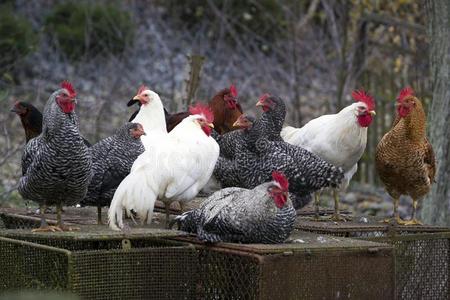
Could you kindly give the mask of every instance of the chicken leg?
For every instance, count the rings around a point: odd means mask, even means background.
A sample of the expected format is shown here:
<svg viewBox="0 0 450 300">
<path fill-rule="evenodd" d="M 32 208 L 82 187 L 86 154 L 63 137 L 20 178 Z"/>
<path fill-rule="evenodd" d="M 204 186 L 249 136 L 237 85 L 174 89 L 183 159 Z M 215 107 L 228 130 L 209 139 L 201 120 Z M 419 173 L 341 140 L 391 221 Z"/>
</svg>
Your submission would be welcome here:
<svg viewBox="0 0 450 300">
<path fill-rule="evenodd" d="M 170 229 L 170 204 L 165 202 L 164 203 L 166 219 L 166 224 L 165 228 L 168 229 Z"/>
<path fill-rule="evenodd" d="M 418 200 L 417 199 L 413 199 L 413 211 L 411 220 L 406 221 L 405 220 L 404 225 L 423 225 L 423 223 L 417 219 L 416 215 L 417 211 L 417 204 Z"/>
<path fill-rule="evenodd" d="M 45 217 L 46 205 L 42 205 L 41 207 L 40 205 L 40 211 L 41 223 L 39 228 L 32 229 L 32 232 L 49 232 L 62 231 L 61 229 L 56 226 L 52 226 L 48 225 L 48 224 Z"/>
<path fill-rule="evenodd" d="M 340 214 L 339 201 L 340 201 L 339 197 L 339 193 L 338 190 L 334 189 L 333 190 L 333 194 L 335 205 L 334 212 L 332 216 L 329 218 L 333 221 L 339 222 L 340 221 L 347 221 L 351 220 L 351 217 L 347 216 L 344 216 Z"/>
<path fill-rule="evenodd" d="M 390 218 L 384 220 L 381 222 L 387 223 L 391 223 L 395 225 L 405 225 L 406 221 L 402 220 L 399 215 L 398 208 L 399 202 L 399 198 L 393 198 L 393 205 L 394 203 L 393 210 L 393 216 Z"/>
<path fill-rule="evenodd" d="M 319 191 L 318 191 L 314 193 L 314 207 L 315 211 L 314 212 L 314 217 L 310 220 L 314 221 L 318 221 L 316 222 L 323 221 L 327 221 L 319 215 L 319 208 L 321 192 Z"/>
<path fill-rule="evenodd" d="M 62 215 L 62 205 L 63 204 L 59 203 L 56 205 L 57 211 L 57 222 L 56 227 L 59 228 L 60 231 L 74 231 L 81 230 L 77 227 L 73 227 L 67 226 L 63 224 Z"/>
<path fill-rule="evenodd" d="M 97 206 L 97 224 L 100 225 L 105 225 L 102 220 L 102 208 L 101 206 Z"/>
</svg>

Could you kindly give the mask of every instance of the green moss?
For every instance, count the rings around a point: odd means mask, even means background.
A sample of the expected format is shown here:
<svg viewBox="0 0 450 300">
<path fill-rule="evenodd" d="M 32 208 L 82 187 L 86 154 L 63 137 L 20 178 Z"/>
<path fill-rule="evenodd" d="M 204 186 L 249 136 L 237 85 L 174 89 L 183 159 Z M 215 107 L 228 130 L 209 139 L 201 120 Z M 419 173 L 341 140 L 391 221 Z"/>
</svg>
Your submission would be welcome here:
<svg viewBox="0 0 450 300">
<path fill-rule="evenodd" d="M 4 79 L 13 78 L 9 72 L 14 70 L 24 57 L 34 50 L 37 40 L 37 35 L 33 30 L 31 24 L 24 18 L 14 14 L 10 6 L 8 5 L 0 5 L 0 51 L 1 55 L 0 60 L 0 76 Z"/>
<path fill-rule="evenodd" d="M 76 60 L 85 55 L 88 57 L 99 55 L 111 54 L 116 55 L 122 53 L 125 49 L 127 45 L 132 43 L 134 36 L 134 25 L 129 13 L 118 9 L 112 5 L 108 5 L 81 3 L 68 2 L 56 6 L 53 10 L 47 17 L 45 21 L 47 32 L 55 36 L 58 43 L 64 53 L 72 60 Z"/>
</svg>

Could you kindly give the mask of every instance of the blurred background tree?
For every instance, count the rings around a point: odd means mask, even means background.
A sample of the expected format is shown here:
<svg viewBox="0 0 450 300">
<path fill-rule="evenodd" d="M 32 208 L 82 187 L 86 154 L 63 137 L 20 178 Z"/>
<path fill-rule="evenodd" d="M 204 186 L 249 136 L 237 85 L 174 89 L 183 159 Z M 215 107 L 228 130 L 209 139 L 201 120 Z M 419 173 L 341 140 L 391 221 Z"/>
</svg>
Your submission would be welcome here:
<svg viewBox="0 0 450 300">
<path fill-rule="evenodd" d="M 374 150 L 378 141 L 391 125 L 396 95 L 401 88 L 407 85 L 412 85 L 427 107 L 431 104 L 432 91 L 429 67 L 425 9 L 421 2 L 409 0 L 352 0 L 348 1 L 328 0 L 262 0 L 198 0 L 188 1 L 166 0 L 142 1 L 138 0 L 116 1 L 68 1 L 8 0 L 0 24 L 9 19 L 15 28 L 0 35 L 0 45 L 6 44 L 15 45 L 3 51 L 0 59 L 20 53 L 11 65 L 16 69 L 13 82 L 4 76 L 0 76 L 0 100 L 7 109 L 16 99 L 30 102 L 41 109 L 50 94 L 62 79 L 70 79 L 77 89 L 80 97 L 78 112 L 81 120 L 81 132 L 92 142 L 106 136 L 128 119 L 130 112 L 125 105 L 141 83 L 145 83 L 160 94 L 165 106 L 171 111 L 181 110 L 185 105 L 185 81 L 188 75 L 187 55 L 198 54 L 205 58 L 197 94 L 198 100 L 206 100 L 217 91 L 233 83 L 237 85 L 242 105 L 245 111 L 254 114 L 254 102 L 261 93 L 268 92 L 280 95 L 288 105 L 287 124 L 300 126 L 313 118 L 326 113 L 333 113 L 351 102 L 350 91 L 363 86 L 375 96 L 377 103 L 377 116 L 369 131 L 368 146 L 345 203 L 352 209 L 362 213 L 387 214 L 391 208 L 390 199 L 380 185 L 374 169 Z M 15 190 L 20 173 L 20 155 L 24 140 L 21 126 L 17 118 L 6 109 L 0 113 L 0 196 L 9 205 L 16 194 Z"/>
</svg>

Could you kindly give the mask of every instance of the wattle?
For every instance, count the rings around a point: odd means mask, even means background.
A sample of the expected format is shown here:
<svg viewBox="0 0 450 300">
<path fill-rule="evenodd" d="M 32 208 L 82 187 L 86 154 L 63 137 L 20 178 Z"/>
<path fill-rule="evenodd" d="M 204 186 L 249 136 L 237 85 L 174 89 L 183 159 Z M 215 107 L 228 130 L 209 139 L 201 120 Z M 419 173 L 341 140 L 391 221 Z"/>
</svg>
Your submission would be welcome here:
<svg viewBox="0 0 450 300">
<path fill-rule="evenodd" d="M 404 118 L 405 117 L 410 113 L 410 109 L 406 107 L 402 106 L 399 106 L 397 109 L 397 111 L 400 117 Z"/>
<path fill-rule="evenodd" d="M 372 115 L 368 114 L 363 114 L 365 115 L 359 115 L 357 118 L 358 122 L 361 127 L 368 127 L 371 123 L 373 119 Z"/>
<path fill-rule="evenodd" d="M 212 128 L 208 126 L 203 126 L 201 127 L 204 133 L 208 136 L 210 136 L 212 132 Z"/>
</svg>

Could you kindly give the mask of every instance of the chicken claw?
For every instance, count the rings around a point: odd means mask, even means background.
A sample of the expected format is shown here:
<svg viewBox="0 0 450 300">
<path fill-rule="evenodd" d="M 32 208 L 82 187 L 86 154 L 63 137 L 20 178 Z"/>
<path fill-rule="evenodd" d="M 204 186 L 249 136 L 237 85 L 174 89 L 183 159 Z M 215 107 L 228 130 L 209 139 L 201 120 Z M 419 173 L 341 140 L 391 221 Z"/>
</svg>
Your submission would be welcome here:
<svg viewBox="0 0 450 300">
<path fill-rule="evenodd" d="M 416 218 L 406 221 L 405 220 L 403 225 L 423 225 L 423 223 L 417 219 Z"/>
</svg>

